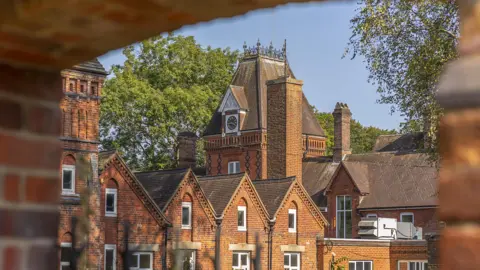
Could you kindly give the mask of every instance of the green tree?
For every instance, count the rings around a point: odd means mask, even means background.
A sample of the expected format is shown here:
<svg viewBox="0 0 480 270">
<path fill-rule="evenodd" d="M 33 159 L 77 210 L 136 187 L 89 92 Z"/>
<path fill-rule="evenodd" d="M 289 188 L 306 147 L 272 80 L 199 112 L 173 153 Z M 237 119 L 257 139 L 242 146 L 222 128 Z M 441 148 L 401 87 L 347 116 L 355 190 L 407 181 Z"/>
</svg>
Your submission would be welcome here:
<svg viewBox="0 0 480 270">
<path fill-rule="evenodd" d="M 371 152 L 378 136 L 383 135 L 394 134 L 397 132 L 394 130 L 386 130 L 375 127 L 365 127 L 361 125 L 357 120 L 352 119 L 350 129 L 351 127 L 351 143 L 352 153 L 356 154 L 363 153 Z M 326 146 L 326 155 L 331 155 L 333 151 L 334 119 L 331 113 L 320 112 L 314 108 L 314 112 L 317 119 L 320 124 L 325 132 L 327 137 Z"/>
<path fill-rule="evenodd" d="M 204 129 L 228 84 L 233 74 L 238 57 L 238 52 L 224 49 L 203 48 L 191 37 L 169 35 L 151 38 L 140 43 L 138 47 L 130 46 L 123 50 L 126 60 L 123 65 L 113 67 L 114 76 L 105 82 L 101 111 L 100 131 L 102 148 L 107 149 L 115 148 L 123 155 L 129 166 L 137 170 L 158 169 L 174 166 L 176 162 L 177 133 L 187 131 L 199 133 Z"/>
<path fill-rule="evenodd" d="M 352 59 L 357 55 L 363 56 L 370 72 L 369 81 L 378 86 L 377 91 L 380 95 L 379 103 L 390 104 L 392 112 L 398 111 L 405 117 L 405 121 L 402 125 L 402 131 L 422 131 L 426 122 L 430 124 L 426 126 L 431 142 L 432 150 L 435 150 L 437 129 L 439 117 L 442 113 L 435 99 L 436 86 L 445 63 L 457 57 L 456 47 L 459 34 L 458 7 L 456 1 L 439 1 L 435 0 L 413 1 L 402 0 L 396 1 L 366 0 L 360 0 L 357 13 L 351 21 L 352 34 L 345 55 L 352 55 Z"/>
</svg>

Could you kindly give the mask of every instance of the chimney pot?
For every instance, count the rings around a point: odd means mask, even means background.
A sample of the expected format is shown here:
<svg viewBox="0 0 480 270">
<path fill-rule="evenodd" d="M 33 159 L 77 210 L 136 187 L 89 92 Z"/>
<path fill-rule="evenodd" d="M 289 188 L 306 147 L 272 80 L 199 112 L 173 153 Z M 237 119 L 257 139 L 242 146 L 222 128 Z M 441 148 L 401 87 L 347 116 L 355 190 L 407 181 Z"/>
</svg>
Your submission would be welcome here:
<svg viewBox="0 0 480 270">
<path fill-rule="evenodd" d="M 334 122 L 334 137 L 333 160 L 335 162 L 341 162 L 345 155 L 351 154 L 350 136 L 350 132 L 351 112 L 347 104 L 339 102 L 338 101 L 333 112 Z"/>
</svg>

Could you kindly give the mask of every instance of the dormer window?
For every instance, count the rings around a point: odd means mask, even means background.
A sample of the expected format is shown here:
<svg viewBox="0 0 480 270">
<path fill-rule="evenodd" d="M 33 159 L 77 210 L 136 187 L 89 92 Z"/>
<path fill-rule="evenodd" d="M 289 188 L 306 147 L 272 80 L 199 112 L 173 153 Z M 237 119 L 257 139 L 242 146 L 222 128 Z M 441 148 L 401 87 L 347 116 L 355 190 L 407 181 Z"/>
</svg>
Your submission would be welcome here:
<svg viewBox="0 0 480 270">
<path fill-rule="evenodd" d="M 238 114 L 229 114 L 225 115 L 225 132 L 228 133 L 234 133 L 238 132 L 239 120 Z"/>
</svg>

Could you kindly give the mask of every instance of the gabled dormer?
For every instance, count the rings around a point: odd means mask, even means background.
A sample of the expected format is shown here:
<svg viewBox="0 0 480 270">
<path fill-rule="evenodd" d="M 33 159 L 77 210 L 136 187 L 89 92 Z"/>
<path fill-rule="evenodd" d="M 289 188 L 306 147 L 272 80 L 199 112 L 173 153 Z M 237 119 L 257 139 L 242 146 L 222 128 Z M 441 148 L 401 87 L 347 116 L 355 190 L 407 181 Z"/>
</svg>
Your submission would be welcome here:
<svg viewBox="0 0 480 270">
<path fill-rule="evenodd" d="M 218 111 L 222 116 L 222 135 L 240 135 L 245 118 L 246 113 L 248 108 L 247 100 L 245 96 L 244 88 L 240 86 L 230 85 L 227 89 L 226 93 L 218 110 Z"/>
</svg>

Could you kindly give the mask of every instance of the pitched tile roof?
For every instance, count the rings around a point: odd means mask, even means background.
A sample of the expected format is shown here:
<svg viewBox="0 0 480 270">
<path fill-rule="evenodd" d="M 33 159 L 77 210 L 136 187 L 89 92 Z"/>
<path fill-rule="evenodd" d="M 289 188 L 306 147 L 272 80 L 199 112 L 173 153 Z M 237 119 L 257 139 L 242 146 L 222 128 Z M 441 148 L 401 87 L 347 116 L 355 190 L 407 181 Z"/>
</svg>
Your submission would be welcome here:
<svg viewBox="0 0 480 270">
<path fill-rule="evenodd" d="M 430 206 L 437 206 L 437 179 L 438 173 L 437 169 L 426 154 L 418 153 L 393 153 L 375 153 L 359 155 L 349 155 L 343 162 L 349 171 L 355 171 L 351 175 L 354 181 L 364 187 L 365 190 L 368 184 L 368 195 L 360 202 L 359 209 L 372 208 L 395 207 Z"/>
<path fill-rule="evenodd" d="M 248 103 L 245 95 L 244 88 L 241 86 L 230 85 L 230 86 L 232 93 L 237 101 L 238 101 L 238 104 L 241 109 L 248 109 Z"/>
<path fill-rule="evenodd" d="M 295 181 L 295 177 L 288 177 L 290 178 L 259 180 L 253 181 L 255 188 L 260 196 L 261 199 L 266 208 L 271 219 L 274 218 L 284 199 Z"/>
<path fill-rule="evenodd" d="M 96 57 L 95 59 L 88 61 L 84 62 L 74 66 L 72 69 L 100 74 L 101 75 L 108 75 L 108 73 L 103 66 L 98 60 Z"/>
<path fill-rule="evenodd" d="M 284 76 L 285 70 L 285 62 L 261 56 L 246 58 L 241 60 L 230 84 L 236 87 L 243 87 L 243 91 L 234 90 L 238 93 L 244 92 L 245 101 L 240 101 L 243 104 L 239 106 L 248 106 L 248 110 L 246 114 L 242 130 L 249 130 L 263 128 L 267 128 L 267 89 L 266 82 Z M 302 113 L 303 121 L 303 134 L 319 136 L 325 136 L 325 133 L 316 120 L 307 99 L 303 95 L 303 109 Z M 208 135 L 221 134 L 221 113 L 216 111 L 213 115 L 210 122 L 205 130 L 204 135 Z M 289 72 L 294 79 L 295 77 L 289 66 Z M 243 100 L 243 97 L 238 98 Z"/>
<path fill-rule="evenodd" d="M 421 148 L 423 144 L 424 133 L 420 132 L 415 133 L 402 134 L 390 135 L 380 135 L 377 139 L 374 146 L 373 151 L 376 152 L 381 152 L 404 151 L 412 151 Z"/>
<path fill-rule="evenodd" d="M 206 196 L 212 205 L 215 211 L 217 216 L 222 216 L 232 197 L 235 192 L 245 176 L 245 174 L 243 173 L 235 174 L 223 175 L 200 177 L 198 178 L 200 185 L 204 192 Z"/>
<path fill-rule="evenodd" d="M 318 207 L 327 207 L 327 203 L 326 196 L 324 196 L 324 192 L 331 178 L 335 172 L 339 164 L 337 163 L 333 163 L 331 157 L 319 157 L 317 158 L 308 158 L 303 160 L 302 173 L 302 184 Z"/>
<path fill-rule="evenodd" d="M 369 188 L 368 169 L 368 165 L 366 163 L 358 162 L 354 162 L 344 161 L 342 163 L 344 167 L 352 178 L 354 179 L 355 184 L 359 190 L 360 192 L 364 194 L 369 193 L 370 189 Z"/>
<path fill-rule="evenodd" d="M 175 169 L 173 170 L 167 170 L 144 172 L 139 172 L 135 173 L 136 178 L 140 181 L 143 186 L 148 192 L 158 206 L 164 211 L 167 204 L 175 193 L 181 183 L 185 177 L 189 170 L 190 169 Z"/>
</svg>

